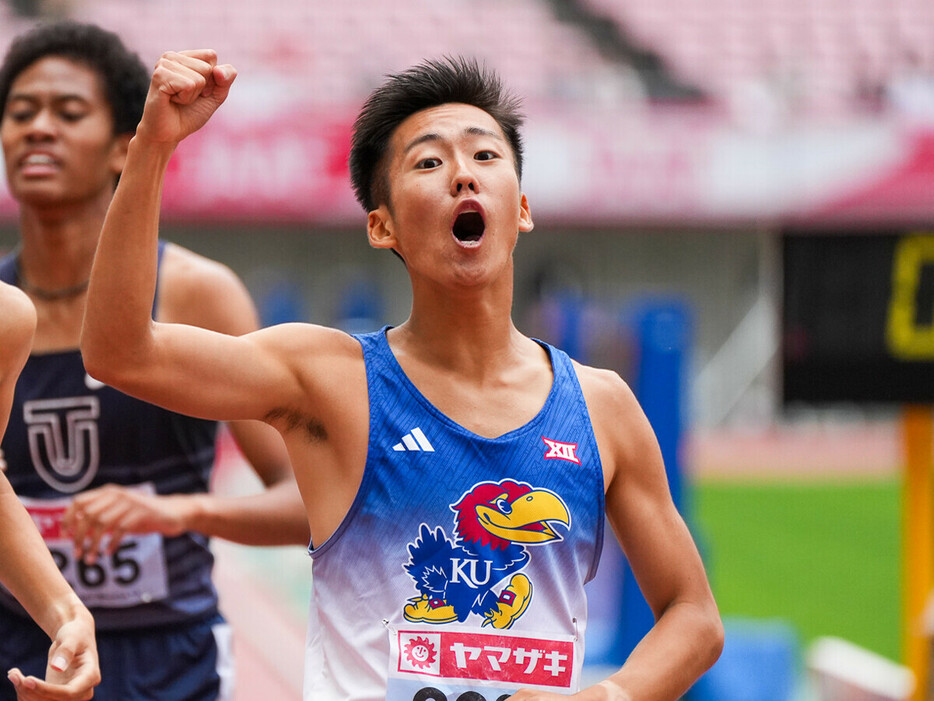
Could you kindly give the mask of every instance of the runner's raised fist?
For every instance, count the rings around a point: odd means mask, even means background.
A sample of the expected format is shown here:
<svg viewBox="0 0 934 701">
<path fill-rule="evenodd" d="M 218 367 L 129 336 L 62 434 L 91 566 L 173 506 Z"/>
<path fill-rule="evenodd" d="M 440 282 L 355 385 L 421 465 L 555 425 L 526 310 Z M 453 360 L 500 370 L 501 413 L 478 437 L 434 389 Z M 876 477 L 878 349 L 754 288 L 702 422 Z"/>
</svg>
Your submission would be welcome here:
<svg viewBox="0 0 934 701">
<path fill-rule="evenodd" d="M 175 144 L 202 127 L 225 100 L 238 72 L 231 64 L 218 65 L 216 51 L 209 49 L 176 52 L 167 52 L 158 60 L 153 74 L 142 120 L 137 131 L 139 137 L 153 142 Z"/>
</svg>

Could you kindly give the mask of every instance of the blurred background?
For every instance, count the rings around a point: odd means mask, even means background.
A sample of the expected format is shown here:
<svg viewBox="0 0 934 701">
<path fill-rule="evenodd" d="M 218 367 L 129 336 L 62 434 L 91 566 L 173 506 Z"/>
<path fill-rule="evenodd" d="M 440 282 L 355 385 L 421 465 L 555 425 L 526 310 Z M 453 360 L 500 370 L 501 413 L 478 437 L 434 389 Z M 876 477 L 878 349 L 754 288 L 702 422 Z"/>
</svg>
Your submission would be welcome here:
<svg viewBox="0 0 934 701">
<path fill-rule="evenodd" d="M 114 29 L 151 66 L 164 50 L 211 47 L 240 71 L 230 98 L 208 126 L 181 145 L 170 168 L 163 209 L 163 237 L 229 264 L 247 282 L 266 324 L 300 320 L 365 331 L 404 321 L 411 298 L 400 262 L 366 246 L 364 214 L 352 198 L 346 165 L 352 120 L 366 95 L 385 75 L 429 57 L 464 53 L 482 58 L 525 100 L 527 159 L 523 184 L 537 225 L 517 246 L 515 318 L 520 330 L 560 345 L 582 362 L 616 368 L 634 387 L 662 443 L 674 495 L 702 551 L 728 631 L 724 657 L 688 696 L 696 701 L 740 701 L 928 698 L 930 644 L 923 614 L 932 574 L 930 406 L 934 391 L 934 4 L 929 0 L 401 0 L 302 1 L 189 0 L 1 0 L 0 47 L 37 21 L 66 16 Z M 302 548 L 250 549 L 217 542 L 218 576 L 224 610 L 237 628 L 238 699 L 299 699 L 310 564 Z M 595 676 L 623 659 L 648 622 L 616 544 L 609 544 L 592 590 L 587 669 Z M 255 489 L 231 441 L 224 440 L 215 488 L 239 494 Z M 16 209 L 2 182 L 0 189 L 0 252 L 15 243 Z"/>
</svg>

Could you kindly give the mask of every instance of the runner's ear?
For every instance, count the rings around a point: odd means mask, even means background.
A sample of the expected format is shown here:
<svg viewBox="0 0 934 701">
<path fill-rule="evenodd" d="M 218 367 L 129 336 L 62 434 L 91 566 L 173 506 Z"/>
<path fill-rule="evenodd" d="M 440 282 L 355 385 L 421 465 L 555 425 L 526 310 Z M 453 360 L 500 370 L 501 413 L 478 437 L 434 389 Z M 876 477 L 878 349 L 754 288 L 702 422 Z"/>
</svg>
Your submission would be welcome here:
<svg viewBox="0 0 934 701">
<path fill-rule="evenodd" d="M 523 193 L 520 200 L 519 219 L 519 232 L 531 232 L 534 228 L 534 224 L 526 195 Z"/>
<path fill-rule="evenodd" d="M 394 248 L 396 244 L 396 239 L 393 232 L 394 226 L 390 213 L 385 205 L 381 205 L 376 209 L 368 213 L 367 224 L 367 233 L 370 246 L 376 248 Z"/>
</svg>

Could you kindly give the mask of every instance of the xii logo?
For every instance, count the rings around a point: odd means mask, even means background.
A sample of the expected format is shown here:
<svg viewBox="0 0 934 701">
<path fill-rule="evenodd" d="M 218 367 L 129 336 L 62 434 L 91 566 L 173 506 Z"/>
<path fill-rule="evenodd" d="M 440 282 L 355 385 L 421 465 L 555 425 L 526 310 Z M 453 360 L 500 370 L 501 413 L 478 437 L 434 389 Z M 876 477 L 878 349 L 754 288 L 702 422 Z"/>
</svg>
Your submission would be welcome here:
<svg viewBox="0 0 934 701">
<path fill-rule="evenodd" d="M 580 465 L 580 460 L 576 453 L 578 443 L 565 443 L 549 439 L 543 436 L 542 439 L 548 447 L 548 451 L 544 454 L 545 459 L 559 459 L 575 463 Z"/>
<path fill-rule="evenodd" d="M 32 462 L 39 475 L 52 487 L 64 493 L 74 493 L 87 486 L 97 473 L 100 459 L 99 434 L 97 420 L 100 414 L 100 405 L 97 396 L 27 401 L 24 405 L 24 421 L 28 428 L 28 438 Z"/>
</svg>

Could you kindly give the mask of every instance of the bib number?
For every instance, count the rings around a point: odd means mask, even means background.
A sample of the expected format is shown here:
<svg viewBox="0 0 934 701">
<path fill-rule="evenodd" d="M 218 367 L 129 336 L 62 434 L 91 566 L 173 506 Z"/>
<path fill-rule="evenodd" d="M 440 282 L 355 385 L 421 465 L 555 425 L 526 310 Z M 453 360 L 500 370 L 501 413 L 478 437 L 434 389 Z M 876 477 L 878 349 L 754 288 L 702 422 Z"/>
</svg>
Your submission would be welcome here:
<svg viewBox="0 0 934 701">
<path fill-rule="evenodd" d="M 456 699 L 456 701 L 487 701 L 486 697 L 475 691 L 465 691 L 449 698 L 449 696 L 437 688 L 431 687 L 426 687 L 419 690 L 413 697 L 413 701 L 450 701 L 450 699 Z M 509 694 L 503 694 L 495 698 L 495 701 L 507 701 Z"/>
<path fill-rule="evenodd" d="M 85 604 L 91 607 L 126 607 L 165 599 L 168 595 L 168 582 L 161 534 L 127 534 L 115 552 L 108 556 L 102 555 L 93 565 L 73 556 L 73 541 L 62 532 L 61 523 L 70 500 L 42 500 L 21 498 L 23 503 L 43 537 L 59 570 Z M 109 538 L 105 535 L 101 542 L 102 551 L 107 549 Z"/>
</svg>

